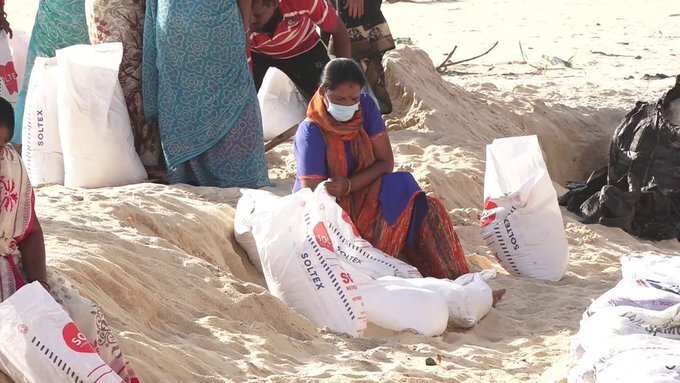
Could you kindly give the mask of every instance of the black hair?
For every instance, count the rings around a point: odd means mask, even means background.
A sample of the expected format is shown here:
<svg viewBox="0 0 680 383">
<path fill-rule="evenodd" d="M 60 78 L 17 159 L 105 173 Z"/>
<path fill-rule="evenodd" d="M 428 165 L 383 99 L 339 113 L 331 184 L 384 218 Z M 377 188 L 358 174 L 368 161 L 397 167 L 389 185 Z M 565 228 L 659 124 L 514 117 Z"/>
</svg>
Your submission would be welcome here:
<svg viewBox="0 0 680 383">
<path fill-rule="evenodd" d="M 367 81 L 359 64 L 355 60 L 344 58 L 337 58 L 330 61 L 324 68 L 321 78 L 321 85 L 328 90 L 333 90 L 343 83 L 354 83 L 358 85 L 362 88 L 365 86 Z"/>
<path fill-rule="evenodd" d="M 14 115 L 14 111 L 12 105 L 4 98 L 0 97 L 0 127 L 4 126 L 9 129 L 10 133 L 10 138 L 13 136 L 15 120 Z"/>
</svg>

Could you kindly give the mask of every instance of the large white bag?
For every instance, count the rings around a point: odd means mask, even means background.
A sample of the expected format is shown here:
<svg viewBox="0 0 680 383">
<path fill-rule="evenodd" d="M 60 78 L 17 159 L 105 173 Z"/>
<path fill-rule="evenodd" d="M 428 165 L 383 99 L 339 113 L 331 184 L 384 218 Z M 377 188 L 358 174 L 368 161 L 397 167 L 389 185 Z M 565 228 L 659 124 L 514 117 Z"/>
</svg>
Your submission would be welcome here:
<svg viewBox="0 0 680 383">
<path fill-rule="evenodd" d="M 474 326 L 491 310 L 493 302 L 492 289 L 485 281 L 495 276 L 495 270 L 487 270 L 480 273 L 465 274 L 454 281 L 445 279 L 427 278 L 413 278 L 409 279 L 393 277 L 383 277 L 378 280 L 388 284 L 427 290 L 435 293 L 444 299 L 448 308 L 448 320 L 458 327 L 465 328 L 470 328 Z M 404 300 L 403 305 L 410 306 L 413 302 Z"/>
<path fill-rule="evenodd" d="M 326 226 L 319 216 L 319 206 L 311 189 L 304 189 L 296 193 L 280 199 L 272 208 L 261 211 L 252 217 L 252 232 L 257 244 L 257 249 L 269 291 L 275 296 L 320 327 L 327 327 L 333 331 L 361 337 L 366 327 L 367 321 L 361 296 L 350 272 L 343 267 L 343 261 L 338 258 L 334 251 L 334 246 Z"/>
<path fill-rule="evenodd" d="M 23 150 L 22 155 L 31 181 L 33 185 L 53 183 L 64 184 L 64 162 L 58 126 L 57 87 L 57 62 L 55 58 L 37 57 L 33 67 L 25 103 L 23 119 Z"/>
<path fill-rule="evenodd" d="M 672 306 L 680 304 L 680 290 L 674 292 L 668 285 L 661 282 L 651 282 L 643 280 L 636 280 L 622 279 L 614 288 L 609 290 L 599 297 L 592 303 L 584 314 L 585 318 L 596 314 L 601 311 L 616 307 L 627 307 L 631 309 L 640 309 L 658 311 L 663 311 Z"/>
<path fill-rule="evenodd" d="M 580 330 L 572 344 L 572 352 L 577 359 L 589 353 L 596 355 L 601 345 L 607 343 L 613 338 L 618 336 L 645 335 L 652 337 L 661 337 L 680 341 L 680 303 L 662 311 L 648 310 L 640 308 L 622 306 L 601 310 L 595 314 L 582 320 L 580 326 Z"/>
<path fill-rule="evenodd" d="M 363 239 L 349 216 L 336 202 L 335 198 L 329 195 L 324 184 L 320 184 L 314 192 L 319 205 L 319 213 L 328 226 L 330 234 L 335 245 L 335 252 L 348 263 L 374 279 L 385 276 L 393 276 L 405 278 L 422 278 L 421 273 L 414 267 L 373 247 L 369 242 Z"/>
<path fill-rule="evenodd" d="M 15 67 L 15 63 L 10 48 L 9 39 L 5 31 L 0 31 L 0 80 L 0 96 L 7 100 L 13 105 L 16 103 L 19 91 L 18 76 Z"/>
<path fill-rule="evenodd" d="M 15 29 L 13 32 L 13 36 L 10 40 L 10 47 L 14 61 L 14 65 L 17 75 L 18 85 L 18 89 L 22 88 L 26 67 L 29 41 L 30 39 L 30 32 Z"/>
<path fill-rule="evenodd" d="M 385 276 L 396 276 L 406 278 L 418 278 L 423 277 L 416 268 L 375 248 L 367 241 L 361 238 L 350 218 L 326 191 L 322 183 L 314 192 L 315 200 L 319 207 L 318 211 L 319 219 L 326 224 L 334 246 L 334 250 L 347 264 L 352 265 L 352 272 L 359 278 L 366 277 L 370 280 Z M 234 232 L 236 240 L 246 251 L 252 263 L 261 271 L 261 267 L 255 239 L 252 234 L 253 218 L 258 212 L 273 208 L 280 198 L 267 191 L 242 189 L 242 195 L 237 205 L 234 223 Z"/>
<path fill-rule="evenodd" d="M 481 232 L 488 246 L 495 254 L 502 266 L 513 275 L 551 281 L 560 280 L 566 271 L 568 262 L 568 247 L 562 218 L 556 194 L 543 159 L 537 136 L 527 136 L 500 139 L 494 140 L 493 144 L 487 146 L 486 155 L 486 166 L 484 192 L 485 204 L 481 220 Z"/>
<path fill-rule="evenodd" d="M 262 116 L 263 130 L 265 140 L 270 140 L 294 126 L 298 124 L 305 119 L 307 107 L 307 103 L 294 84 L 287 75 L 277 68 L 270 67 L 264 76 L 262 84 L 258 93 L 258 99 Z"/>
<path fill-rule="evenodd" d="M 487 270 L 481 273 L 466 274 L 453 281 L 444 279 L 428 278 L 417 278 L 383 277 L 376 280 L 361 280 L 358 284 L 363 299 L 368 321 L 384 328 L 396 331 L 411 330 L 426 336 L 436 336 L 446 330 L 448 321 L 459 327 L 470 328 L 477 324 L 490 310 L 493 302 L 492 290 L 485 281 L 495 276 L 495 270 Z"/>
<path fill-rule="evenodd" d="M 626 256 L 621 259 L 622 278 L 628 280 L 647 280 L 667 284 L 677 285 L 679 295 L 680 293 L 680 257 L 676 256 L 661 256 L 645 255 L 643 256 Z"/>
<path fill-rule="evenodd" d="M 650 383 L 675 383 L 680 382 L 680 366 L 677 361 L 680 360 L 680 344 L 677 340 L 638 334 L 609 337 L 605 343 L 596 344 L 596 349 L 591 350 L 580 360 L 576 363 L 570 372 L 568 378 L 568 383 L 637 383 L 641 382 Z"/>
<path fill-rule="evenodd" d="M 246 252 L 251 262 L 258 270 L 261 274 L 263 272 L 260 258 L 258 253 L 256 240 L 253 235 L 253 217 L 272 209 L 276 208 L 276 204 L 281 198 L 268 191 L 251 189 L 241 189 L 241 196 L 237 204 L 234 220 L 234 233 L 236 241 Z"/>
<path fill-rule="evenodd" d="M 107 43 L 96 45 L 77 45 L 57 50 L 58 78 L 59 128 L 64 155 L 65 177 L 65 186 L 94 188 L 127 185 L 144 181 L 148 176 L 135 150 L 129 116 L 121 87 L 118 80 L 118 72 L 123 53 L 122 43 Z"/>
<path fill-rule="evenodd" d="M 579 333 L 572 339 L 572 355 L 577 362 L 569 375 L 569 383 L 601 382 L 680 382 L 680 366 L 677 362 L 680 357 L 680 264 L 675 257 L 644 256 L 640 257 L 623 257 L 622 262 L 623 279 L 613 288 L 595 300 L 584 314 Z"/>
<path fill-rule="evenodd" d="M 433 291 L 413 286 L 404 285 L 388 280 L 375 280 L 370 282 L 366 281 L 359 283 L 359 291 L 362 297 L 368 321 L 388 330 L 399 331 L 411 330 L 425 336 L 439 336 L 446 330 L 449 316 L 447 304 L 441 295 Z M 406 279 L 396 278 L 402 280 Z"/>
<path fill-rule="evenodd" d="M 35 282 L 20 289 L 0 305 L 0 366 L 16 383 L 71 383 L 75 382 L 102 383 L 123 383 L 122 379 L 99 357 L 94 348 L 86 339 L 63 309 L 42 287 L 39 283 Z"/>
</svg>

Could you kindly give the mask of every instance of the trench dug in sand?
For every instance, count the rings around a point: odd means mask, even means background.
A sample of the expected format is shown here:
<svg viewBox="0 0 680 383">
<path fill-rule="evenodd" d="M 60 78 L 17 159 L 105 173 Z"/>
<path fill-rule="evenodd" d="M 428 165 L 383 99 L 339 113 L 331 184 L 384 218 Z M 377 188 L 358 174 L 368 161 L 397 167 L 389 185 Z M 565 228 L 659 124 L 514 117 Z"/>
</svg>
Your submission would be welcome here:
<svg viewBox="0 0 680 383">
<path fill-rule="evenodd" d="M 49 270 L 65 275 L 87 296 L 100 304 L 120 337 L 124 350 L 144 382 L 210 382 L 255 380 L 266 377 L 285 382 L 312 379 L 389 381 L 416 378 L 420 381 L 560 381 L 567 374 L 569 337 L 577 331 L 581 314 L 590 301 L 615 284 L 619 276 L 619 256 L 635 252 L 662 254 L 680 250 L 677 242 L 644 243 L 618 230 L 595 225 L 586 227 L 565 213 L 566 229 L 571 249 L 570 271 L 560 283 L 543 283 L 510 277 L 502 271 L 492 287 L 508 289 L 507 297 L 475 328 L 464 332 L 451 328 L 442 337 L 428 338 L 408 333 L 395 334 L 375 329 L 365 339 L 353 339 L 319 330 L 267 293 L 262 279 L 233 240 L 233 207 L 239 196 L 238 191 L 145 184 L 113 189 L 75 190 L 53 185 L 37 189 L 37 209 L 46 234 Z M 397 112 L 388 121 L 398 169 L 412 171 L 424 187 L 442 197 L 454 220 L 467 253 L 475 267 L 498 267 L 480 238 L 477 221 L 483 194 L 484 146 L 499 137 L 538 133 L 554 182 L 583 178 L 589 170 L 605 163 L 610 134 L 623 113 L 619 110 L 578 109 L 519 101 L 511 104 L 498 102 L 464 90 L 441 79 L 425 52 L 405 47 L 386 56 L 388 81 Z M 291 146 L 286 143 L 269 156 L 271 175 L 284 194 L 295 170 Z M 425 366 L 428 356 L 442 361 L 436 366 Z"/>
</svg>

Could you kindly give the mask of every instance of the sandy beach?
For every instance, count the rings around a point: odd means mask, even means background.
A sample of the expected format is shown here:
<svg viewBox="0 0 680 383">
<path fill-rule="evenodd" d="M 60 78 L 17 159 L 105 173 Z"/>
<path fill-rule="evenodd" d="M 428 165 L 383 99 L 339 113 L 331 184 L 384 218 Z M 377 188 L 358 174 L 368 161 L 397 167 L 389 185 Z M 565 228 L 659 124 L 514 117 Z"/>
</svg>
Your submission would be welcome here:
<svg viewBox="0 0 680 383">
<path fill-rule="evenodd" d="M 476 328 L 466 331 L 450 328 L 443 336 L 431 338 L 373 328 L 364 339 L 352 339 L 318 329 L 265 291 L 264 281 L 232 238 L 234 209 L 240 191 L 145 184 L 111 189 L 79 190 L 50 185 L 36 189 L 37 211 L 45 232 L 49 271 L 64 275 L 87 297 L 100 304 L 118 334 L 128 357 L 144 382 L 336 381 L 491 382 L 564 382 L 568 371 L 570 337 L 578 331 L 580 316 L 591 301 L 616 284 L 620 277 L 619 258 L 631 254 L 679 254 L 679 241 L 642 242 L 617 229 L 579 223 L 572 214 L 563 212 L 570 249 L 569 273 L 557 284 L 513 278 L 500 268 L 480 237 L 478 221 L 482 203 L 485 146 L 498 137 L 538 134 L 555 187 L 561 194 L 567 181 L 584 179 L 590 171 L 606 163 L 610 138 L 618 122 L 637 100 L 655 100 L 674 84 L 674 76 L 680 73 L 680 3 L 673 0 L 635 1 L 603 0 L 594 5 L 589 1 L 423 0 L 382 5 L 394 35 L 404 43 L 385 57 L 388 85 L 396 111 L 386 119 L 398 169 L 412 172 L 423 187 L 442 198 L 454 222 L 474 269 L 496 267 L 500 272 L 491 287 L 508 289 L 506 297 Z M 289 192 L 295 170 L 291 144 L 283 144 L 267 155 L 273 192 L 283 195 Z M 36 0 L 7 0 L 8 17 L 15 30 L 29 30 Z M 453 67 L 443 76 L 434 70 L 457 44 L 454 61 L 482 53 L 498 40 L 498 47 L 482 58 Z M 541 56 L 558 57 L 570 64 L 551 64 Z M 437 366 L 425 366 L 428 356 L 440 361 Z M 657 73 L 671 78 L 650 80 Z"/>
</svg>

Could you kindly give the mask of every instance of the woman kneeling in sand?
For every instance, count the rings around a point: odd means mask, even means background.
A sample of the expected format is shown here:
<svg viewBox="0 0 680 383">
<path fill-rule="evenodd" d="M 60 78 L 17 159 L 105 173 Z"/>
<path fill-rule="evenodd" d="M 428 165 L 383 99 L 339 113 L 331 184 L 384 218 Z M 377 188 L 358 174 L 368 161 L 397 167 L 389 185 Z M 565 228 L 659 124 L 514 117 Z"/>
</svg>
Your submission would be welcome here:
<svg viewBox="0 0 680 383">
<path fill-rule="evenodd" d="M 0 259 L 0 301 L 4 301 L 26 282 L 40 282 L 65 309 L 101 357 L 125 382 L 138 383 L 139 381 L 123 355 L 119 345 L 101 311 L 97 306 L 81 297 L 63 278 L 58 278 L 47 274 L 43 233 L 34 211 L 34 196 L 26 171 L 18 154 L 13 147 L 7 144 L 11 138 L 14 125 L 14 114 L 12 106 L 4 99 L 0 98 Z"/>
<path fill-rule="evenodd" d="M 294 147 L 297 169 L 297 175 L 294 190 L 307 187 L 314 189 L 320 182 L 330 178 L 326 186 L 329 193 L 337 198 L 340 204 L 349 214 L 362 236 L 377 248 L 414 266 L 425 276 L 453 279 L 469 271 L 462 248 L 445 209 L 440 201 L 425 194 L 410 173 L 393 172 L 394 160 L 390 142 L 380 111 L 371 97 L 362 91 L 367 82 L 357 62 L 347 59 L 337 59 L 328 63 L 323 72 L 321 86 L 310 103 L 305 121 L 300 124 L 295 139 Z"/>
</svg>

